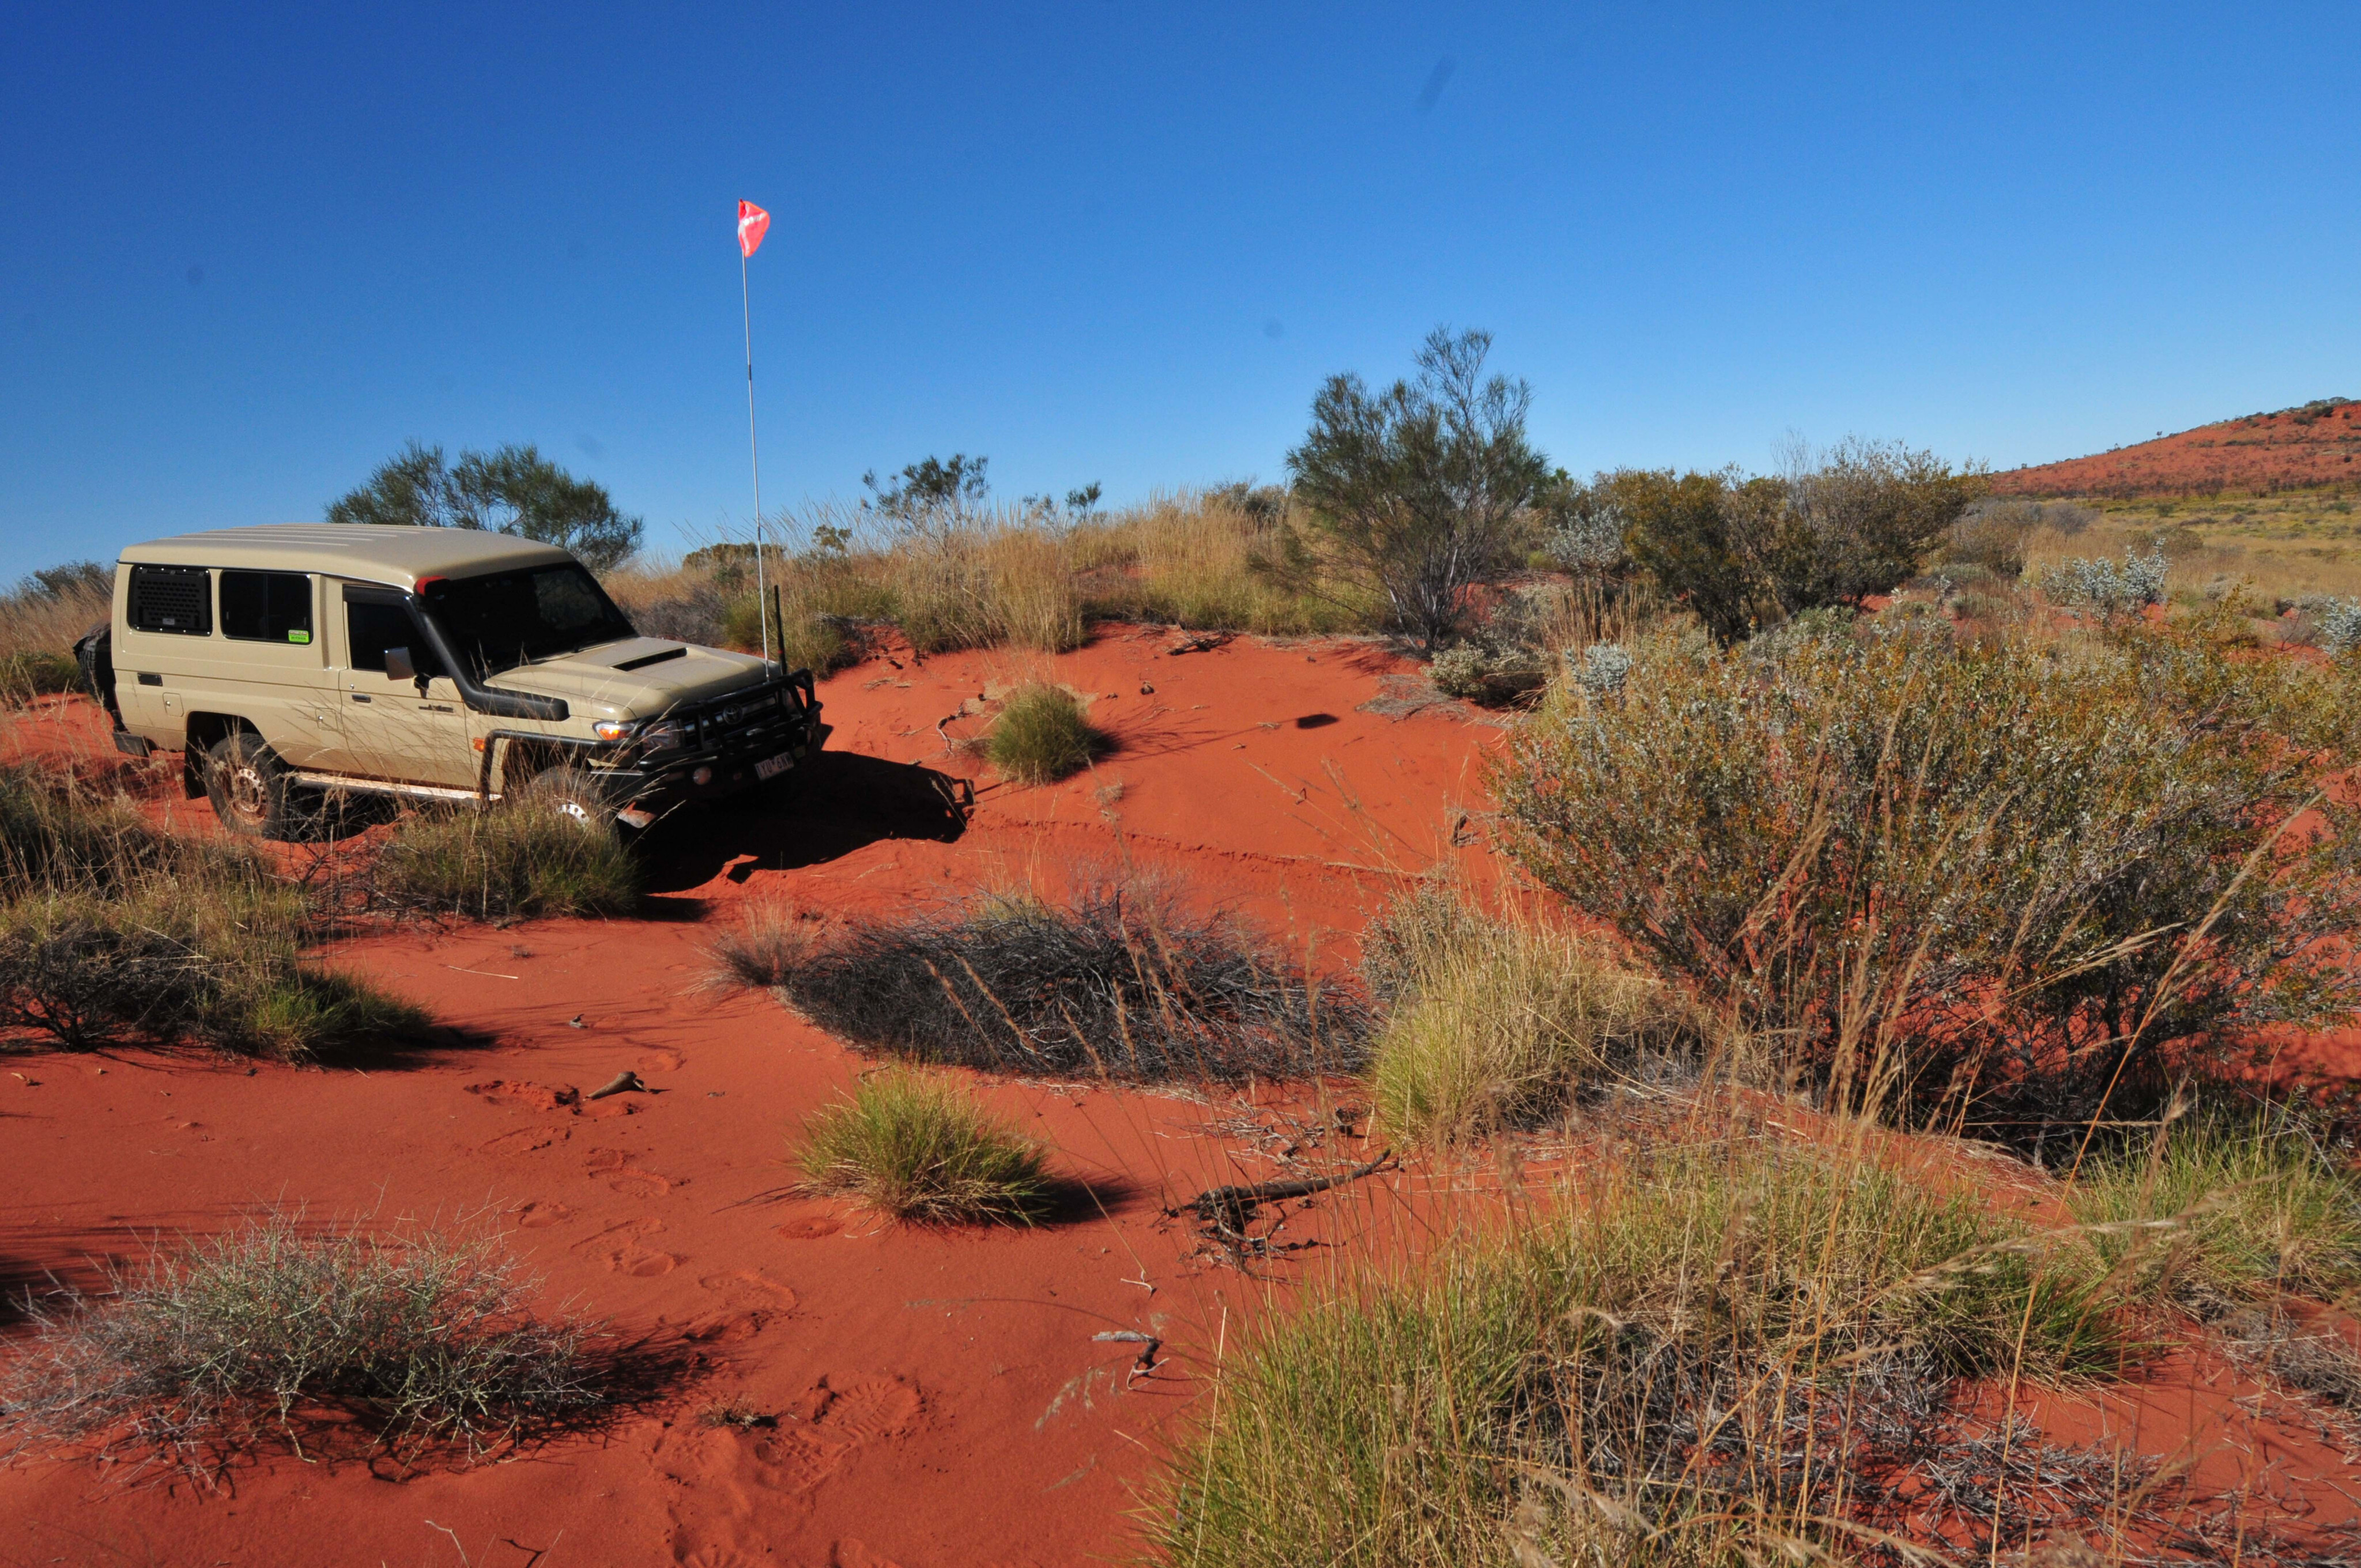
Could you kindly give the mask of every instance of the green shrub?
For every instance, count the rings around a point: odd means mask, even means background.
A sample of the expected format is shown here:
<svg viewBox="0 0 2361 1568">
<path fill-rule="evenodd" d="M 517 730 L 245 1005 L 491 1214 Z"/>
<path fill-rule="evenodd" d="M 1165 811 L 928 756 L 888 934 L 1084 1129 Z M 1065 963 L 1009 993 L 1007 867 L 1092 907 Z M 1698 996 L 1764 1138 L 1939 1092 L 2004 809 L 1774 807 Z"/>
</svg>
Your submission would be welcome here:
<svg viewBox="0 0 2361 1568">
<path fill-rule="evenodd" d="M 2081 532 L 2102 515 L 2094 510 L 2066 502 L 2043 503 L 2020 498 L 1987 496 L 1970 503 L 1952 527 L 1941 555 L 1946 569 L 1975 565 L 2005 582 L 2020 579 L 2026 567 L 2028 544 L 2035 535 L 2047 528 L 2067 537 Z"/>
<path fill-rule="evenodd" d="M 2238 1118 L 2223 1113 L 2202 1113 L 2168 1124 L 2147 1146 L 2086 1162 L 2071 1194 L 2077 1222 L 2096 1228 L 2093 1241 L 2103 1260 L 2143 1297 L 2163 1295 L 2210 1317 L 2281 1289 L 2328 1300 L 2361 1284 L 2361 1187 L 2293 1120 L 2279 1114 Z"/>
<path fill-rule="evenodd" d="M 1595 489 L 1626 519 L 1631 558 L 1670 596 L 1683 600 L 1726 645 L 1805 609 L 1858 602 L 1869 595 L 1885 593 L 1916 575 L 1929 553 L 1949 532 L 1984 483 L 1980 471 L 1955 472 L 1930 454 L 1873 443 L 1849 442 L 1781 477 L 1628 470 L 1601 477 Z"/>
<path fill-rule="evenodd" d="M 1109 745 L 1108 738 L 1091 724 L 1081 702 L 1064 687 L 1034 682 L 1016 688 L 1006 698 L 986 740 L 985 754 L 994 766 L 1007 776 L 1032 785 L 1052 783 L 1091 764 Z"/>
<path fill-rule="evenodd" d="M 2170 563 L 2163 549 L 2155 546 L 2144 556 L 2136 546 L 2128 549 L 2121 566 L 2104 555 L 2092 559 L 2077 557 L 2060 562 L 2043 576 L 2043 589 L 2059 603 L 2089 608 L 2106 619 L 2136 614 L 2147 607 L 2164 603 Z"/>
<path fill-rule="evenodd" d="M 202 1474 L 216 1472 L 243 1451 L 351 1424 L 375 1442 L 406 1452 L 448 1444 L 478 1455 L 511 1438 L 593 1409 L 606 1401 L 581 1325 L 536 1321 L 527 1312 L 534 1284 L 490 1237 L 415 1230 L 383 1241 L 349 1227 L 320 1233 L 291 1213 L 269 1213 L 217 1237 L 156 1253 L 137 1271 L 115 1273 L 98 1298 L 29 1299 L 37 1331 L 0 1379 L 0 1443 L 14 1453 L 61 1444 L 88 1447 L 122 1461 L 161 1459 Z"/>
<path fill-rule="evenodd" d="M 1400 1279 L 1366 1281 L 1301 1311 L 1278 1315 L 1224 1366 L 1204 1431 L 1177 1461 L 1155 1529 L 1162 1551 L 1176 1563 L 1422 1565 L 1567 1563 L 1692 1564 L 1817 1560 L 1792 1550 L 1792 1535 L 1845 1557 L 1837 1515 L 1906 1530 L 1914 1507 L 1876 1485 L 1940 1447 L 1956 1457 L 1974 1450 L 1950 1413 L 1955 1382 L 2018 1365 L 2037 1374 L 2105 1366 L 2114 1333 L 2079 1266 L 2049 1267 L 2033 1241 L 1966 1192 L 1948 1196 L 1853 1159 L 1740 1141 L 1599 1168 L 1525 1235 L 1445 1250 Z"/>
<path fill-rule="evenodd" d="M 2218 1059 L 2233 1032 L 2262 1022 L 2337 1016 L 2356 1000 L 2356 976 L 2320 938 L 2350 932 L 2361 909 L 2355 806 L 2317 784 L 2356 753 L 2350 674 L 2225 652 L 2205 629 L 2133 628 L 2107 640 L 1958 641 L 1946 628 L 1878 620 L 1856 634 L 1833 631 L 1733 653 L 1654 638 L 1611 697 L 1561 686 L 1520 733 L 1494 781 L 1517 859 L 1544 884 L 1618 931 L 1642 955 L 1837 1102 L 1970 1124 L 2034 1145 L 2089 1116 L 2151 1113 L 2167 1098 L 2176 1066 Z M 2279 827 L 2309 806 L 2321 831 L 2279 836 Z"/>
<path fill-rule="evenodd" d="M 557 916 L 608 916 L 631 915 L 637 907 L 644 876 L 633 850 L 611 833 L 591 830 L 555 812 L 523 804 L 478 812 L 421 812 L 404 818 L 380 850 L 374 868 L 375 893 L 381 901 L 400 910 L 453 913 L 478 920 L 507 921 Z"/>
<path fill-rule="evenodd" d="M 1537 691 L 1548 680 L 1545 655 L 1537 648 L 1488 648 L 1469 642 L 1436 652 L 1429 664 L 1429 677 L 1444 694 L 1486 706 L 1503 706 Z"/>
<path fill-rule="evenodd" d="M 933 1223 L 1031 1223 L 1048 1212 L 1055 1197 L 1038 1149 L 1006 1124 L 988 1116 L 964 1090 L 944 1080 L 894 1068 L 866 1078 L 846 1097 L 807 1118 L 796 1157 L 808 1191 L 849 1198 L 900 1220 Z"/>
<path fill-rule="evenodd" d="M 1662 983 L 1630 970 L 1602 941 L 1516 919 L 1499 921 L 1471 915 L 1442 923 L 1441 939 L 1419 942 L 1414 951 L 1382 961 L 1400 964 L 1407 975 L 1391 1012 L 1378 1032 L 1368 1076 L 1378 1121 L 1389 1136 L 1426 1143 L 1462 1143 L 1501 1128 L 1535 1125 L 1561 1113 L 1575 1096 L 1653 1053 L 1669 1054 L 1682 1040 L 1678 1003 Z M 1415 908 L 1390 922 L 1397 931 L 1424 925 Z"/>
</svg>

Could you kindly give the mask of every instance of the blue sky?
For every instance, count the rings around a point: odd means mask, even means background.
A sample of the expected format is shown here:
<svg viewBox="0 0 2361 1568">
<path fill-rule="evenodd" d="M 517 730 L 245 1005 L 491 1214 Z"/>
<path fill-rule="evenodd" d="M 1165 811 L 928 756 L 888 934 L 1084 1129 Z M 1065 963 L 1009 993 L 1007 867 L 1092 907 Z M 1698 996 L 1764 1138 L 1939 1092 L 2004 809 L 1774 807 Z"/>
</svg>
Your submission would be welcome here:
<svg viewBox="0 0 2361 1568">
<path fill-rule="evenodd" d="M 2003 466 L 2071 455 L 2257 409 L 2361 391 L 2361 5 L 2132 5 L 1147 6 L 1101 3 L 1056 6 L 16 6 L 0 68 L 0 576 L 185 528 L 311 518 L 410 437 L 457 448 L 527 440 L 608 488 L 666 551 L 745 525 L 748 496 L 734 201 L 751 197 L 776 215 L 752 277 L 766 504 L 857 493 L 860 474 L 954 450 L 990 455 L 996 495 L 1104 483 L 1110 500 L 1233 477 L 1278 477 L 1321 378 L 1342 368 L 1390 378 L 1435 323 L 1488 327 L 1497 367 L 1532 380 L 1536 443 L 1565 466 L 1769 465 L 1782 437 L 1888 436 Z"/>
</svg>

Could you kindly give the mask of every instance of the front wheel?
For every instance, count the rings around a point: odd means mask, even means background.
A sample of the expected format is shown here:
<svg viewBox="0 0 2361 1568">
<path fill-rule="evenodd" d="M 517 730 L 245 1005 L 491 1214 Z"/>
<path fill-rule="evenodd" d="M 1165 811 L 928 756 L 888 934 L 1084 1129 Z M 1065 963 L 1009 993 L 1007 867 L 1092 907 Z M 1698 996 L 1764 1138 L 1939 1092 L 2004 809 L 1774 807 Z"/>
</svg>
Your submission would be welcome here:
<svg viewBox="0 0 2361 1568">
<path fill-rule="evenodd" d="M 529 809 L 553 812 L 575 822 L 588 831 L 612 836 L 618 832 L 617 810 L 601 781 L 583 769 L 561 765 L 545 769 L 534 777 L 522 794 L 522 804 Z"/>
<path fill-rule="evenodd" d="M 284 766 L 268 746 L 250 731 L 239 730 L 216 742 L 208 751 L 204 788 L 219 820 L 233 832 L 248 837 L 269 839 L 292 838 L 299 822 L 291 797 L 291 786 Z"/>
</svg>

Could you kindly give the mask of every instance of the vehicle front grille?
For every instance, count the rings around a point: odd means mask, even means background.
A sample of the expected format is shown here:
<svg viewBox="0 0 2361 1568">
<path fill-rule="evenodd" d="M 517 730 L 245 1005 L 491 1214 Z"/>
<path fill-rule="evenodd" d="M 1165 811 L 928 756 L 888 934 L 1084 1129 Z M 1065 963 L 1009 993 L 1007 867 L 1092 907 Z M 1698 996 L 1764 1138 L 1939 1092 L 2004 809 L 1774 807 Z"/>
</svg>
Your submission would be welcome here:
<svg viewBox="0 0 2361 1568">
<path fill-rule="evenodd" d="M 793 686 L 777 682 L 752 694 L 736 694 L 709 704 L 688 707 L 670 717 L 683 728 L 686 751 L 701 753 L 744 749 L 758 740 L 783 738 L 792 729 L 801 728 L 806 717 Z"/>
</svg>

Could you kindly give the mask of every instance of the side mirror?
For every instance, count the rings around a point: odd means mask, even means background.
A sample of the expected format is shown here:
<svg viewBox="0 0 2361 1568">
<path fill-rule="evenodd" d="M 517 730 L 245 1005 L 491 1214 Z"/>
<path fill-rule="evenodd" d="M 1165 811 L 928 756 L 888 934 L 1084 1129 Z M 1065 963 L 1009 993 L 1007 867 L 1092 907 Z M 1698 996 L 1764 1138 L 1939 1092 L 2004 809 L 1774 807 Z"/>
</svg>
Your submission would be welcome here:
<svg viewBox="0 0 2361 1568">
<path fill-rule="evenodd" d="M 390 682 L 415 681 L 417 673 L 407 646 L 387 648 L 384 652 L 385 673 Z"/>
</svg>

